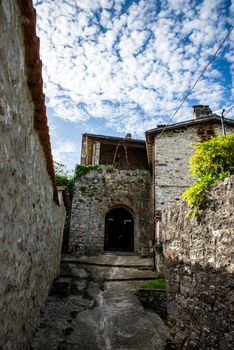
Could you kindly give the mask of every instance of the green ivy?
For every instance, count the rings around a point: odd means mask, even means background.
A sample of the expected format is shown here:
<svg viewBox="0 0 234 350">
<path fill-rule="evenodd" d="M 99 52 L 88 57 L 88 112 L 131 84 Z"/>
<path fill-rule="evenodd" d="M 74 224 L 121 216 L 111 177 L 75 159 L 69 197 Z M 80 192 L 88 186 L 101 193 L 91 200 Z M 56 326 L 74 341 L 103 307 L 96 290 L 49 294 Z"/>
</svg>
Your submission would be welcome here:
<svg viewBox="0 0 234 350">
<path fill-rule="evenodd" d="M 99 168 L 97 165 L 76 165 L 75 170 L 73 175 L 68 175 L 65 166 L 62 164 L 55 162 L 55 175 L 56 185 L 59 186 L 66 186 L 68 191 L 71 196 L 74 188 L 74 184 L 77 179 L 85 175 L 91 171 L 96 170 Z"/>
<path fill-rule="evenodd" d="M 210 185 L 231 175 L 234 174 L 234 134 L 228 134 L 230 135 L 214 137 L 205 142 L 195 144 L 196 149 L 190 160 L 190 168 L 191 176 L 197 178 L 197 181 L 183 193 L 182 198 L 185 199 L 192 208 L 190 213 L 197 215 L 199 208 L 201 208 L 206 198 L 206 191 Z"/>
<path fill-rule="evenodd" d="M 98 165 L 76 165 L 74 176 L 74 180 L 75 180 L 85 175 L 91 171 L 100 169 Z"/>
</svg>

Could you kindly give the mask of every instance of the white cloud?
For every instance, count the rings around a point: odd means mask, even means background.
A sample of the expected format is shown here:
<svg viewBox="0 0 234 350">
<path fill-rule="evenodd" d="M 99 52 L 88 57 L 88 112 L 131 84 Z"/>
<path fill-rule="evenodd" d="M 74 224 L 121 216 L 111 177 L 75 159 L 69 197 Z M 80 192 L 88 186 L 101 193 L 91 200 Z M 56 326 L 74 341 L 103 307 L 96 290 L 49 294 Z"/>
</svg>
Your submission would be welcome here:
<svg viewBox="0 0 234 350">
<path fill-rule="evenodd" d="M 91 118 L 104 118 L 106 125 L 112 127 L 118 125 L 116 130 L 123 131 L 127 129 L 137 136 L 142 135 L 148 127 L 154 127 L 159 120 L 167 120 L 193 84 L 227 32 L 227 26 L 234 8 L 233 2 L 229 9 L 226 2 L 226 13 L 223 0 L 210 1 L 166 0 L 159 2 L 152 0 L 142 0 L 134 3 L 123 13 L 124 0 L 86 0 L 78 1 L 60 0 L 56 1 L 50 0 L 35 1 L 34 3 L 37 10 L 38 33 L 41 39 L 41 54 L 44 65 L 45 92 L 49 101 L 48 106 L 53 109 L 57 117 L 71 121 L 85 122 Z M 174 121 L 192 117 L 191 104 L 203 103 L 217 109 L 226 104 L 231 104 L 231 94 L 225 80 L 225 74 L 230 76 L 234 69 L 234 59 L 231 51 L 227 48 L 233 49 L 234 32 L 226 44 L 226 50 L 221 51 L 217 60 L 221 57 L 226 66 L 226 71 L 212 66 L 199 83 L 191 96 L 194 100 L 190 103 L 189 99 L 184 108 L 177 116 Z"/>
<path fill-rule="evenodd" d="M 77 146 L 77 145 L 70 141 L 63 141 L 65 142 L 57 143 L 54 147 L 53 152 L 53 156 L 54 160 L 60 163 L 65 164 L 69 164 L 69 160 L 70 162 L 75 155 L 76 160 L 77 159 L 79 159 L 79 149 Z"/>
</svg>

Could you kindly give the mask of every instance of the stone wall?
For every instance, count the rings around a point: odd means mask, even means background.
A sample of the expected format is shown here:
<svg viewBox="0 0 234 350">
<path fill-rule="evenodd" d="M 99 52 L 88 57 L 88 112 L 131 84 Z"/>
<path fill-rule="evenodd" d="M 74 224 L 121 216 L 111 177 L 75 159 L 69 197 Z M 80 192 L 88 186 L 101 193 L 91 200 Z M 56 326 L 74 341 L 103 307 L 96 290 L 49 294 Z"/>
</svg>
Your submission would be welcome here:
<svg viewBox="0 0 234 350">
<path fill-rule="evenodd" d="M 134 253 L 149 253 L 149 241 L 152 237 L 153 228 L 152 217 L 151 184 L 151 179 L 150 172 L 146 170 L 118 170 L 111 166 L 100 166 L 97 171 L 93 171 L 77 180 L 75 187 L 73 198 L 70 228 L 70 235 L 69 246 L 71 250 L 75 251 L 79 254 L 92 254 L 103 253 L 104 249 L 105 219 L 106 214 L 113 208 L 117 207 L 126 209 L 132 214 L 134 222 Z"/>
<path fill-rule="evenodd" d="M 165 289 L 147 288 L 139 288 L 138 291 L 138 297 L 140 301 L 145 308 L 149 308 L 155 311 L 163 320 L 167 320 L 167 294 Z"/>
<path fill-rule="evenodd" d="M 234 272 L 233 252 L 234 240 L 234 175 L 228 179 L 213 185 L 209 194 L 204 208 L 196 218 L 186 217 L 187 207 L 184 203 L 174 204 L 164 211 L 162 217 L 167 284 L 168 300 L 168 311 L 169 319 L 173 326 L 172 330 L 177 348 L 182 349 L 226 350 L 234 348 L 234 332 L 233 328 L 234 310 L 233 298 Z"/>
<path fill-rule="evenodd" d="M 155 179 L 155 207 L 156 213 L 161 211 L 163 209 L 170 203 L 179 200 L 181 195 L 185 190 L 188 187 L 194 182 L 190 177 L 189 168 L 189 159 L 194 151 L 193 143 L 203 141 L 208 139 L 212 136 L 217 136 L 222 134 L 221 125 L 217 123 L 213 124 L 208 122 L 207 124 L 189 126 L 173 130 L 168 130 L 164 132 L 162 136 L 155 137 L 154 146 L 155 161 L 154 165 Z M 234 127 L 227 127 L 227 133 L 234 132 Z"/>
<path fill-rule="evenodd" d="M 32 333 L 39 321 L 41 309 L 47 296 L 49 288 L 53 279 L 57 274 L 59 265 L 65 208 L 54 201 L 54 190 L 52 181 L 48 171 L 47 161 L 49 154 L 45 155 L 45 151 L 34 128 L 34 116 L 35 106 L 31 98 L 31 94 L 28 88 L 27 75 L 28 70 L 25 61 L 25 48 L 21 25 L 22 17 L 17 1 L 11 0 L 2 0 L 0 4 L 0 185 L 1 189 L 0 196 L 0 316 L 1 321 L 0 332 L 0 348 L 4 350 L 23 349 L 28 349 Z M 47 141 L 48 132 L 43 135 Z M 27 7 L 29 2 L 25 2 L 25 10 Z"/>
</svg>

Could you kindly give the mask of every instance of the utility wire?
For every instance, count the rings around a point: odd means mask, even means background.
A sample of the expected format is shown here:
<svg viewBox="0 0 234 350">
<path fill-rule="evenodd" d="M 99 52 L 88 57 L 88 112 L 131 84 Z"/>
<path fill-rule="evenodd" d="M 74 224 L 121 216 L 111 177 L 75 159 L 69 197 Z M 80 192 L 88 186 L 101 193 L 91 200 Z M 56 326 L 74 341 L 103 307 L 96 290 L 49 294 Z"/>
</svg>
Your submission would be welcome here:
<svg viewBox="0 0 234 350">
<path fill-rule="evenodd" d="M 226 40 L 227 40 L 231 33 L 234 28 L 234 26 L 232 26 L 229 31 L 225 37 L 222 41 L 217 49 L 211 59 L 202 71 L 191 88 L 186 95 L 182 101 L 179 106 L 169 120 L 169 121 L 166 126 L 165 126 L 161 132 L 158 137 L 160 137 L 166 129 L 170 124 L 170 123 L 183 105 L 184 103 L 192 92 L 195 87 L 205 72 L 209 66 L 213 61 L 222 47 Z"/>
<path fill-rule="evenodd" d="M 234 104 L 225 114 L 224 116 L 226 117 L 226 115 L 234 108 Z"/>
</svg>

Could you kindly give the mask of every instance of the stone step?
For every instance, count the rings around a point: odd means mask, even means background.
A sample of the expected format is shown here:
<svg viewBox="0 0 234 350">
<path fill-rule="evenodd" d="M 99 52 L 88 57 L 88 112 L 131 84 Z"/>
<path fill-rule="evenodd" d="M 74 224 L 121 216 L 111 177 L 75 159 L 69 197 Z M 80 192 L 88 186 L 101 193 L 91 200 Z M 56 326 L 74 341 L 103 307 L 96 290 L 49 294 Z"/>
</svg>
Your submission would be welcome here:
<svg viewBox="0 0 234 350">
<path fill-rule="evenodd" d="M 136 255 L 124 255 L 110 254 L 106 254 L 95 256 L 79 256 L 68 254 L 62 256 L 61 263 L 69 263 L 87 265 L 99 266 L 108 267 L 133 268 L 149 270 L 152 268 L 153 263 L 151 258 L 143 258 Z"/>
</svg>

